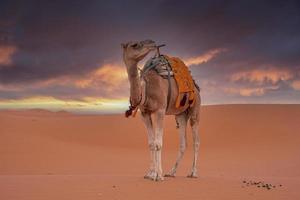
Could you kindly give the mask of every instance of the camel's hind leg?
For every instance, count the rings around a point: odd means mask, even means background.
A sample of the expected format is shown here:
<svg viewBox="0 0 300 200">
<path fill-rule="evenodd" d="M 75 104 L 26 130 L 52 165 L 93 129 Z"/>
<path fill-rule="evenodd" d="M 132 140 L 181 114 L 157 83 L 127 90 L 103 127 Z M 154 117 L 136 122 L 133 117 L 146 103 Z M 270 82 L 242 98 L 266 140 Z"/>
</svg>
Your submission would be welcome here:
<svg viewBox="0 0 300 200">
<path fill-rule="evenodd" d="M 176 118 L 176 120 L 179 126 L 179 146 L 179 150 L 177 158 L 175 163 L 171 170 L 166 174 L 164 175 L 167 177 L 174 177 L 176 173 L 177 168 L 184 154 L 186 147 L 186 132 L 187 120 L 188 120 L 186 112 L 184 112 L 180 114 L 175 116 Z"/>
<path fill-rule="evenodd" d="M 197 178 L 197 163 L 199 148 L 200 143 L 199 134 L 199 117 L 200 119 L 199 107 L 195 107 L 197 108 L 192 109 L 190 113 L 190 123 L 192 130 L 193 139 L 193 143 L 194 155 L 192 168 L 191 172 L 188 176 L 188 177 L 193 178 Z"/>
</svg>

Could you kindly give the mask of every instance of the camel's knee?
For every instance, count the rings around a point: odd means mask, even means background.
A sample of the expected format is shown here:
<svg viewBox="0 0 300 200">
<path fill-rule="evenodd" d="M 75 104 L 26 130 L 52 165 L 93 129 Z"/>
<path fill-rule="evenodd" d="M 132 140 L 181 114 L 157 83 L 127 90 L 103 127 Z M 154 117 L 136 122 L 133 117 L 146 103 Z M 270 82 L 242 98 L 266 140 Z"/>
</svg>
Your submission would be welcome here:
<svg viewBox="0 0 300 200">
<path fill-rule="evenodd" d="M 193 142 L 194 148 L 197 148 L 198 149 L 200 145 L 200 140 L 198 128 L 199 128 L 198 123 L 197 123 L 193 125 L 192 128 L 193 138 Z"/>
<path fill-rule="evenodd" d="M 155 145 L 156 151 L 158 151 L 162 149 L 162 144 L 159 142 L 158 141 Z"/>
<path fill-rule="evenodd" d="M 179 147 L 179 149 L 180 153 L 184 153 L 186 149 L 186 143 L 181 143 Z"/>
<path fill-rule="evenodd" d="M 194 141 L 194 147 L 195 149 L 199 149 L 200 145 L 200 143 L 199 139 L 198 139 Z"/>
<path fill-rule="evenodd" d="M 195 149 L 199 149 L 200 144 L 200 140 L 197 130 L 193 135 L 193 145 Z"/>
<path fill-rule="evenodd" d="M 154 142 L 150 142 L 148 145 L 150 150 L 153 151 L 155 150 L 155 143 Z"/>
<path fill-rule="evenodd" d="M 152 151 L 158 151 L 162 149 L 162 143 L 160 142 L 153 142 L 149 143 L 149 149 Z"/>
<path fill-rule="evenodd" d="M 199 122 L 199 120 L 197 116 L 191 116 L 190 121 L 191 128 L 192 127 L 198 126 Z"/>
</svg>

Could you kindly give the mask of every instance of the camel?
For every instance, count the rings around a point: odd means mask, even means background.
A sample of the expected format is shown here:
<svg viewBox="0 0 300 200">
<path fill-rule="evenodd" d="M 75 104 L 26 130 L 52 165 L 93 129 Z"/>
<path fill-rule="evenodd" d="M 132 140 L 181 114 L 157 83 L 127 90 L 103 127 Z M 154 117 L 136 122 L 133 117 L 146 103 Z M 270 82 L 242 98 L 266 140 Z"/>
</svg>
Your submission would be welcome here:
<svg viewBox="0 0 300 200">
<path fill-rule="evenodd" d="M 130 85 L 130 96 L 131 108 L 139 108 L 142 120 L 147 130 L 148 140 L 148 144 L 150 152 L 150 168 L 144 177 L 144 178 L 156 181 L 160 181 L 164 180 L 164 177 L 175 177 L 176 171 L 180 161 L 182 158 L 186 148 L 186 127 L 189 120 L 192 129 L 194 154 L 191 172 L 187 176 L 191 178 L 197 178 L 197 160 L 199 148 L 199 113 L 201 101 L 199 91 L 195 89 L 195 102 L 191 108 L 189 104 L 179 108 L 175 108 L 175 103 L 178 93 L 177 85 L 173 77 L 171 80 L 171 94 L 169 100 L 169 105 L 167 105 L 167 99 L 169 83 L 168 80 L 163 78 L 153 70 L 148 71 L 141 79 L 138 70 L 138 63 L 145 58 L 147 54 L 157 49 L 157 46 L 153 40 L 146 40 L 142 41 L 134 42 L 129 42 L 121 44 L 123 51 L 123 59 L 126 66 Z M 180 142 L 178 155 L 175 163 L 169 172 L 163 175 L 161 159 L 161 154 L 163 143 L 163 127 L 165 115 L 174 115 L 178 126 Z"/>
</svg>

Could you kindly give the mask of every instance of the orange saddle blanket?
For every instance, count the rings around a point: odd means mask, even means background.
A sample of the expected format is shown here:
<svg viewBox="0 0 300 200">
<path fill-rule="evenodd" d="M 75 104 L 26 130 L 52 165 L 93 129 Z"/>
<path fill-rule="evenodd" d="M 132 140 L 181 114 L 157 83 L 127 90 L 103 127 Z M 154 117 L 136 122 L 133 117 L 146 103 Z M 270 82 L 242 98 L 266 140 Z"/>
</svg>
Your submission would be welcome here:
<svg viewBox="0 0 300 200">
<path fill-rule="evenodd" d="M 191 107 L 192 105 L 193 107 L 195 100 L 195 88 L 194 81 L 192 77 L 188 67 L 186 66 L 182 60 L 176 57 L 169 57 L 165 55 L 164 56 L 168 61 L 171 66 L 174 76 L 174 80 L 175 78 L 178 88 L 178 92 L 179 92 L 178 96 L 176 100 L 176 108 L 178 108 L 183 105 L 180 103 L 183 97 L 188 94 L 188 101 Z"/>
</svg>

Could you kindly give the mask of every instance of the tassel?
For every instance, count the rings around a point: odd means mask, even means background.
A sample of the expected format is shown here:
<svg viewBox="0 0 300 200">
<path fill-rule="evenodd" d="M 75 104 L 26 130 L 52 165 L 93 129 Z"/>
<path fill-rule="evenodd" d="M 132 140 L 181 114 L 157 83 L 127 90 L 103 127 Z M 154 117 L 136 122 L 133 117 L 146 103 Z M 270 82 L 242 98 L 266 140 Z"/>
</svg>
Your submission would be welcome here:
<svg viewBox="0 0 300 200">
<path fill-rule="evenodd" d="M 130 109 L 126 110 L 125 115 L 126 118 L 130 117 L 132 115 L 134 118 L 138 109 L 137 107 L 129 106 L 129 108 Z"/>
<path fill-rule="evenodd" d="M 132 110 L 130 109 L 128 110 L 126 110 L 125 115 L 126 119 L 127 118 L 132 115 Z"/>
</svg>

